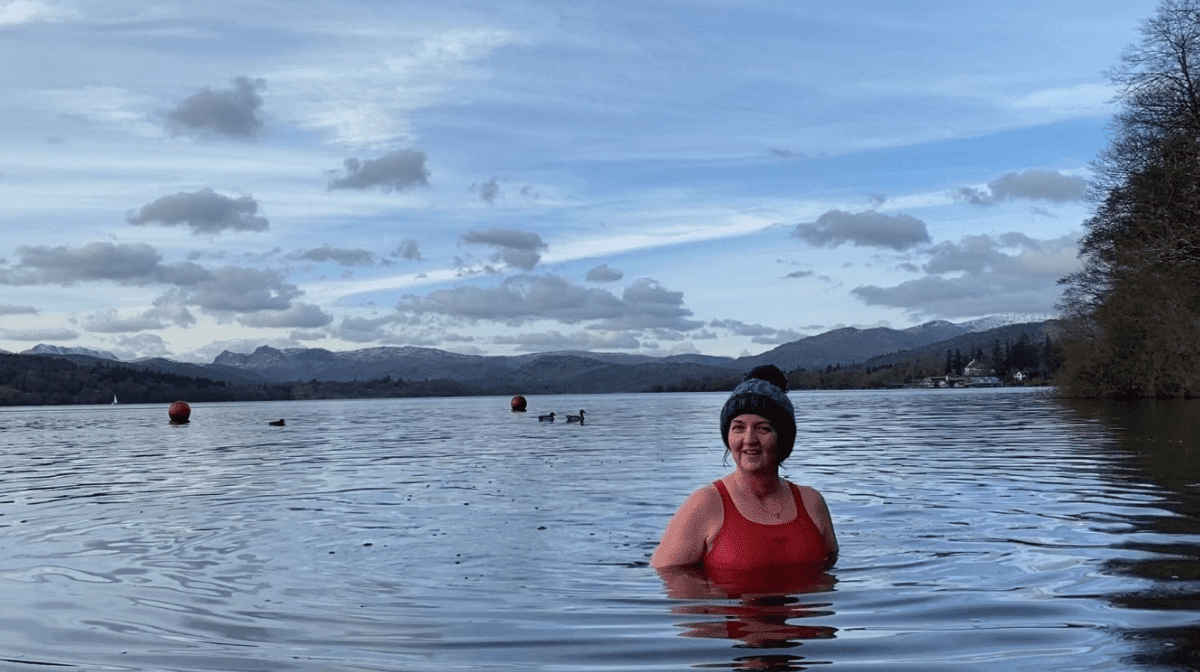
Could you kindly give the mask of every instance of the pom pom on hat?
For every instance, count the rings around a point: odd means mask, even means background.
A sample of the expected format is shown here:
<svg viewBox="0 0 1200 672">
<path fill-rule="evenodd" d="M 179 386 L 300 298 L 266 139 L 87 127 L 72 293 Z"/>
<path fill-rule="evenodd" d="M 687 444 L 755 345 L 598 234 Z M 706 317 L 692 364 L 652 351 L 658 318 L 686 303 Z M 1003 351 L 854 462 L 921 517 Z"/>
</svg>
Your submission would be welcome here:
<svg viewBox="0 0 1200 672">
<path fill-rule="evenodd" d="M 787 381 L 782 371 L 773 365 L 763 365 L 754 368 L 734 390 L 722 409 L 720 417 L 722 439 L 727 448 L 729 428 L 734 418 L 744 414 L 753 414 L 768 419 L 777 435 L 778 459 L 780 463 L 789 456 L 794 446 L 796 431 L 794 408 L 786 393 Z"/>
</svg>

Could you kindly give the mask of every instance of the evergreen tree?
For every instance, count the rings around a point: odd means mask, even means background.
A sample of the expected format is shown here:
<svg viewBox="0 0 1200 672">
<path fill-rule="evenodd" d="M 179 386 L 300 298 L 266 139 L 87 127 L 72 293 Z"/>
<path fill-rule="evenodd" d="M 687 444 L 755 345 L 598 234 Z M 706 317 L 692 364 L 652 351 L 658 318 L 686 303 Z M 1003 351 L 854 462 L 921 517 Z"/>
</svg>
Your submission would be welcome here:
<svg viewBox="0 0 1200 672">
<path fill-rule="evenodd" d="M 1006 359 L 1001 347 L 999 339 L 994 341 L 991 359 L 991 364 L 994 375 L 1000 377 L 1004 377 L 1007 373 Z"/>
<path fill-rule="evenodd" d="M 1022 371 L 1037 370 L 1040 364 L 1040 357 L 1037 349 L 1033 344 L 1031 338 L 1024 331 L 1012 347 L 1010 360 L 1012 368 Z"/>
<path fill-rule="evenodd" d="M 1061 365 L 1057 349 L 1048 334 L 1046 336 L 1039 352 L 1040 364 L 1041 367 L 1040 372 L 1043 378 L 1047 378 L 1053 376 Z"/>
</svg>

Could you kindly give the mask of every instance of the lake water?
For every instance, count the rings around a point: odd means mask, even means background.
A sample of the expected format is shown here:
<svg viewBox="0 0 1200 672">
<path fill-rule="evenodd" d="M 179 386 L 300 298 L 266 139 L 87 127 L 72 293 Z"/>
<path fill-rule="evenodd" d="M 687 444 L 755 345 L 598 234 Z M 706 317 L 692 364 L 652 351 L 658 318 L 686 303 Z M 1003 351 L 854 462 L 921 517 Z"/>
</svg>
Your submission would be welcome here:
<svg viewBox="0 0 1200 672">
<path fill-rule="evenodd" d="M 797 447 L 784 476 L 820 488 L 830 505 L 843 552 L 835 569 L 772 594 L 751 594 L 687 575 L 660 575 L 646 563 L 669 516 L 688 493 L 726 473 L 716 421 L 725 393 L 532 397 L 526 414 L 510 413 L 507 397 L 195 404 L 190 425 L 169 426 L 166 406 L 0 408 L 0 669 L 117 670 L 799 670 L 827 664 L 838 670 L 1057 670 L 1200 669 L 1200 406 L 1189 402 L 1132 404 L 1060 402 L 1037 390 L 976 390 L 792 392 L 799 420 Z M 560 421 L 580 408 L 588 410 L 583 427 Z M 559 422 L 538 423 L 536 416 L 551 410 Z"/>
</svg>

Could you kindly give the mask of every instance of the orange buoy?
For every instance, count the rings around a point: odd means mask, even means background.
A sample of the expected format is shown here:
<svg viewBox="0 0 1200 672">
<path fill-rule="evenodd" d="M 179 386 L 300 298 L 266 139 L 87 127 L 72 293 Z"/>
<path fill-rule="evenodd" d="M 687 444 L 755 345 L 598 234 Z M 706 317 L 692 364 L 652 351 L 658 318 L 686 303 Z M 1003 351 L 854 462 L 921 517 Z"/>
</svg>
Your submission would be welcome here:
<svg viewBox="0 0 1200 672">
<path fill-rule="evenodd" d="M 169 408 L 168 413 L 171 423 L 176 424 L 183 424 L 189 422 L 190 414 L 191 410 L 189 405 L 184 401 L 175 401 Z"/>
<path fill-rule="evenodd" d="M 511 398 L 511 410 L 515 412 L 522 412 L 526 411 L 527 401 L 522 395 L 517 395 Z"/>
</svg>

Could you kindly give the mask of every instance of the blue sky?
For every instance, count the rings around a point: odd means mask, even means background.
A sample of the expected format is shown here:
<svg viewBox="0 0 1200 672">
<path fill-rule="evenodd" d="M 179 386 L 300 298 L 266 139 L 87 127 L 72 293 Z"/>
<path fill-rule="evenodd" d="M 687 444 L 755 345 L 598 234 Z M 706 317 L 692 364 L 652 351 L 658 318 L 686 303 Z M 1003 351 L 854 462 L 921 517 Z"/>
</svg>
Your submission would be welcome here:
<svg viewBox="0 0 1200 672">
<path fill-rule="evenodd" d="M 904 328 L 938 318 L 958 322 L 995 314 L 1054 315 L 1059 278 L 1076 268 L 1090 162 L 1103 147 L 1114 106 L 1105 75 L 1157 4 L 1142 0 L 972 3 L 856 1 L 833 3 L 739 0 L 652 1 L 178 2 L 0 0 L 0 190 L 0 349 L 18 353 L 40 342 L 207 363 L 223 350 L 247 352 L 260 345 L 341 349 L 411 345 L 490 355 L 562 350 L 739 356 L 842 326 Z"/>
</svg>

